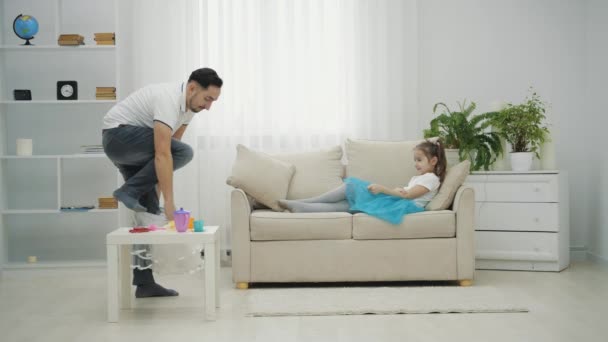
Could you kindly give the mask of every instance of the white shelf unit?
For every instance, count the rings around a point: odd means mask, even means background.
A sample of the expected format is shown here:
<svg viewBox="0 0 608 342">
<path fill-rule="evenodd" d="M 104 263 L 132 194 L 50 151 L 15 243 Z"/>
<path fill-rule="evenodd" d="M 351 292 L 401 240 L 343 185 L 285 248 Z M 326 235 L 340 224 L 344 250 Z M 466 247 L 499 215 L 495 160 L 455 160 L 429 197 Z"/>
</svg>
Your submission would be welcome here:
<svg viewBox="0 0 608 342">
<path fill-rule="evenodd" d="M 49 45 L 36 45 L 32 46 L 14 45 L 0 45 L 0 50 L 40 50 L 42 49 L 47 50 L 51 49 L 52 50 L 66 50 L 70 49 L 70 52 L 74 52 L 80 50 L 112 50 L 117 47 L 114 45 L 91 45 L 71 46 Z"/>
<path fill-rule="evenodd" d="M 569 266 L 569 216 L 568 183 L 566 173 L 558 171 L 541 171 L 519 172 L 497 171 L 493 172 L 474 172 L 467 177 L 466 183 L 475 189 L 476 211 L 475 229 L 476 245 L 476 269 L 484 269 L 542 271 L 560 271 Z"/>
<path fill-rule="evenodd" d="M 37 105 L 35 104 L 41 105 L 50 104 L 67 105 L 90 104 L 108 104 L 110 103 L 113 104 L 117 102 L 114 100 L 75 100 L 69 101 L 63 100 L 65 101 L 53 100 L 39 100 L 23 101 L 5 100 L 1 100 L 0 104 L 15 105 Z"/>
<path fill-rule="evenodd" d="M 65 267 L 103 264 L 105 257 L 103 242 L 106 234 L 118 227 L 119 209 L 94 209 L 86 211 L 61 211 L 62 206 L 96 205 L 97 197 L 110 197 L 118 182 L 116 170 L 104 154 L 79 154 L 81 145 L 101 144 L 101 119 L 117 100 L 95 100 L 95 87 L 115 86 L 120 97 L 118 7 L 118 0 L 2 0 L 0 6 L 0 127 L 0 269 L 25 268 Z M 33 15 L 39 22 L 39 32 L 32 41 L 35 46 L 22 46 L 24 41 L 16 37 L 12 29 L 13 19 L 20 14 Z M 78 81 L 78 100 L 56 100 L 56 81 L 73 80 Z M 85 36 L 85 46 L 57 46 L 58 35 L 65 33 L 77 33 Z M 16 156 L 15 138 L 31 138 L 34 142 L 34 156 Z M 93 38 L 95 32 L 116 32 L 117 45 L 95 45 Z M 33 101 L 15 101 L 12 97 L 13 89 L 31 89 Z M 26 263 L 28 256 L 37 256 L 37 264 Z"/>
<path fill-rule="evenodd" d="M 33 155 L 29 156 L 13 155 L 8 155 L 0 156 L 0 159 L 98 159 L 96 158 L 106 159 L 105 154 L 98 153 L 100 154 L 83 154 L 61 155 Z"/>
</svg>

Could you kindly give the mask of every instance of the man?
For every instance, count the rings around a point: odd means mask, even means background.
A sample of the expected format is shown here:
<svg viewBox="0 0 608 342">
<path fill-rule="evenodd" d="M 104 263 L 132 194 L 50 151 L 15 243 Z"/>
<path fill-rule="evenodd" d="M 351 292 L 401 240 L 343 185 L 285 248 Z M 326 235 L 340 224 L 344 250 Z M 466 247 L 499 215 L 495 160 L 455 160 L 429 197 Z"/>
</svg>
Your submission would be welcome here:
<svg viewBox="0 0 608 342">
<path fill-rule="evenodd" d="M 105 153 L 119 170 L 125 180 L 125 184 L 113 192 L 113 196 L 128 208 L 136 212 L 145 212 L 156 215 L 162 214 L 156 189 L 157 183 L 164 200 L 164 213 L 167 220 L 173 220 L 173 214 L 176 208 L 173 193 L 173 172 L 187 164 L 193 157 L 192 148 L 180 140 L 195 113 L 210 109 L 213 103 L 219 98 L 223 81 L 213 69 L 202 68 L 192 72 L 187 82 L 150 85 L 138 90 L 116 105 L 105 116 L 103 122 L 103 144 Z M 137 285 L 136 297 L 165 296 L 177 295 L 177 291 L 166 289 L 155 283 L 152 275 L 151 264 L 146 255 L 140 255 L 134 273 L 133 285 Z M 147 250 L 147 246 L 136 246 L 136 250 L 140 252 Z"/>
</svg>

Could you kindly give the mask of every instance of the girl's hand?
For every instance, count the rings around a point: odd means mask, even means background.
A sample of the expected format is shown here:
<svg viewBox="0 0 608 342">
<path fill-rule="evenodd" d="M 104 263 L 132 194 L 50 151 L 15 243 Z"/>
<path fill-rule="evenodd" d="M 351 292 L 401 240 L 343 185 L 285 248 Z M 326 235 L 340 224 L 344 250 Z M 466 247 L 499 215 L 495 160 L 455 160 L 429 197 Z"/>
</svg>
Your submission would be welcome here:
<svg viewBox="0 0 608 342">
<path fill-rule="evenodd" d="M 373 194 L 378 194 L 383 192 L 384 188 L 382 185 L 376 184 L 370 184 L 367 189 Z"/>
</svg>

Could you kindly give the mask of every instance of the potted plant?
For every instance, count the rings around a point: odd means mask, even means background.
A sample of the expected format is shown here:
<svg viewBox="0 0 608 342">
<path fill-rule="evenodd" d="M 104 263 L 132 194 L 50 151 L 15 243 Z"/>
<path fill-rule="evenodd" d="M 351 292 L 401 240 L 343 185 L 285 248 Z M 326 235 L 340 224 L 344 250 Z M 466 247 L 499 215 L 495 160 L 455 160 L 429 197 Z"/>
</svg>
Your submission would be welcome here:
<svg viewBox="0 0 608 342">
<path fill-rule="evenodd" d="M 491 164 L 495 162 L 497 157 L 502 154 L 502 147 L 499 135 L 495 132 L 487 132 L 488 127 L 491 125 L 492 118 L 499 113 L 494 112 L 490 112 L 472 116 L 472 112 L 476 109 L 476 104 L 472 101 L 468 106 L 465 99 L 464 103 L 459 103 L 459 111 L 451 111 L 447 105 L 443 103 L 436 103 L 433 108 L 433 113 L 435 113 L 439 107 L 443 108 L 443 113 L 433 119 L 430 123 L 430 128 L 424 130 L 424 138 L 437 137 L 442 139 L 446 148 L 446 155 L 447 157 L 450 149 L 457 149 L 458 161 L 462 161 L 468 158 L 471 162 L 471 170 L 476 171 L 481 169 L 488 170 Z M 451 165 L 450 160 L 447 165 Z"/>
<path fill-rule="evenodd" d="M 546 118 L 545 113 L 545 104 L 540 98 L 536 92 L 531 89 L 531 95 L 527 96 L 523 103 L 515 105 L 508 103 L 492 120 L 493 127 L 497 129 L 499 134 L 510 144 L 512 150 L 510 154 L 511 164 L 512 170 L 521 172 L 530 170 L 532 163 L 533 156 L 540 158 L 539 152 L 540 146 L 549 138 L 549 131 L 545 123 Z"/>
</svg>

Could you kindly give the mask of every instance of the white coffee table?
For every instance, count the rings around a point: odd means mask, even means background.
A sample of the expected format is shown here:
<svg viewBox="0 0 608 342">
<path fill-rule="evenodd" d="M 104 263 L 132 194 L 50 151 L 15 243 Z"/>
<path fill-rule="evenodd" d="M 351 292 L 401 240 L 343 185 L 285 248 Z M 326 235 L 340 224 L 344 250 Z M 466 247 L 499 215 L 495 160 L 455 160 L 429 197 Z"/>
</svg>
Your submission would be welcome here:
<svg viewBox="0 0 608 342">
<path fill-rule="evenodd" d="M 108 293 L 108 322 L 117 322 L 119 317 L 119 300 L 120 308 L 127 309 L 131 308 L 131 245 L 136 244 L 203 244 L 205 253 L 205 288 L 204 292 L 205 308 L 205 319 L 210 320 L 215 320 L 216 307 L 219 307 L 219 281 L 220 259 L 220 230 L 218 226 L 204 226 L 204 232 L 190 232 L 180 233 L 170 230 L 164 230 L 142 233 L 129 233 L 130 227 L 118 229 L 108 234 L 106 238 L 107 253 Z"/>
</svg>

